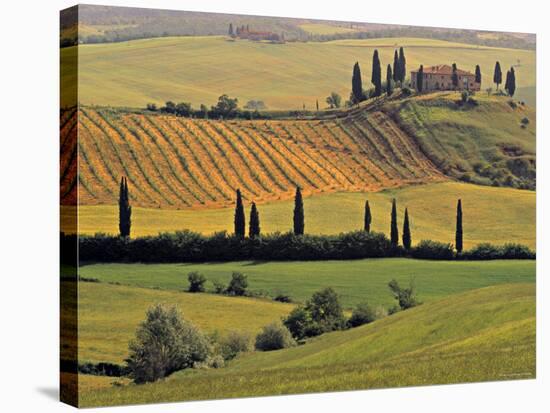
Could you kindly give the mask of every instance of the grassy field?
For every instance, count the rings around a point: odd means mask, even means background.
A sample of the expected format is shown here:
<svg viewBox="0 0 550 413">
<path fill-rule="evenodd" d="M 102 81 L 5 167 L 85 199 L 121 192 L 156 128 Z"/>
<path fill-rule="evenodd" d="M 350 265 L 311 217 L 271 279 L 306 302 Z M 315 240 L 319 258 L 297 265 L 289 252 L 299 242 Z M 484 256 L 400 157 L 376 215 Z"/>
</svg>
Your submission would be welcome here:
<svg viewBox="0 0 550 413">
<path fill-rule="evenodd" d="M 308 23 L 297 26 L 306 32 L 311 34 L 318 35 L 328 35 L 338 33 L 346 33 L 358 31 L 356 29 L 348 27 L 333 25 L 334 24 L 314 23 Z"/>
<path fill-rule="evenodd" d="M 242 262 L 195 264 L 96 264 L 82 266 L 79 270 L 80 276 L 100 279 L 103 282 L 116 282 L 127 285 L 181 291 L 187 287 L 186 275 L 192 271 L 199 271 L 208 278 L 207 288 L 212 290 L 212 281 L 221 281 L 227 284 L 233 271 L 240 271 L 248 276 L 250 290 L 264 292 L 273 297 L 280 293 L 289 294 L 294 301 L 303 302 L 315 292 L 326 286 L 332 286 L 340 296 L 343 306 L 349 308 L 365 300 L 374 305 L 393 306 L 395 303 L 386 284 L 393 278 L 406 285 L 413 278 L 417 287 L 419 298 L 423 301 L 430 302 L 455 293 L 498 284 L 535 282 L 536 261 L 517 261 L 457 262 L 447 261 L 443 262 L 407 259 L 365 259 L 363 260 L 307 262 Z M 233 304 L 220 298 L 222 303 Z"/>
<path fill-rule="evenodd" d="M 535 211 L 536 193 L 531 191 L 489 187 L 451 182 L 431 185 L 424 185 L 373 193 L 338 193 L 318 195 L 304 198 L 306 234 L 335 234 L 358 229 L 362 227 L 365 199 L 369 200 L 373 216 L 372 229 L 389 234 L 391 199 L 397 198 L 399 215 L 398 222 L 401 231 L 403 209 L 408 206 L 411 222 L 413 244 L 426 238 L 447 242 L 454 242 L 456 199 L 461 198 L 463 202 L 464 222 L 464 241 L 466 249 L 480 242 L 504 243 L 509 242 L 519 242 L 535 248 L 535 234 L 536 230 Z M 233 231 L 233 208 L 190 210 L 147 209 L 134 207 L 132 218 L 132 234 L 136 236 L 186 229 L 206 233 L 224 230 Z M 96 232 L 118 233 L 118 217 L 117 206 L 79 206 L 79 233 L 92 234 Z M 266 233 L 277 231 L 289 231 L 292 227 L 293 200 L 263 204 L 259 206 L 262 231 Z M 74 222 L 74 208 L 64 206 L 63 215 L 67 224 Z M 500 213 L 494 215 L 496 204 Z"/>
<path fill-rule="evenodd" d="M 516 98 L 535 105 L 535 51 L 494 48 L 426 39 L 402 38 L 336 41 L 321 43 L 302 43 L 270 44 L 246 41 L 229 41 L 224 37 L 204 37 L 180 37 L 138 40 L 127 42 L 79 46 L 79 99 L 81 103 L 102 105 L 144 107 L 147 102 L 163 103 L 168 100 L 189 101 L 197 108 L 201 103 L 212 105 L 222 93 L 238 97 L 242 106 L 249 100 L 263 100 L 269 109 L 301 109 L 304 103 L 308 109 L 314 109 L 316 100 L 323 106 L 326 97 L 334 90 L 345 98 L 349 97 L 352 67 L 356 60 L 360 62 L 365 87 L 370 86 L 372 50 L 379 49 L 382 67 L 392 62 L 395 47 L 404 46 L 407 59 L 407 70 L 424 66 L 456 62 L 459 68 L 472 71 L 477 63 L 481 66 L 484 88 L 493 87 L 492 78 L 495 61 L 499 60 L 504 70 L 520 62 L 520 66 L 515 67 L 518 88 Z M 73 47 L 61 49 L 62 62 L 72 60 L 65 58 L 77 51 Z M 72 69 L 62 65 L 62 79 L 68 82 L 72 79 L 64 75 Z M 68 103 L 68 96 L 62 96 L 62 104 Z"/>
<path fill-rule="evenodd" d="M 253 336 L 259 332 L 262 327 L 285 316 L 292 309 L 292 305 L 261 299 L 230 297 L 208 294 L 195 294 L 172 291 L 164 291 L 127 286 L 122 286 L 99 283 L 80 282 L 79 287 L 78 320 L 79 362 L 109 362 L 122 364 L 127 354 L 129 340 L 134 337 L 137 326 L 145 317 L 146 310 L 155 303 L 177 304 L 186 319 L 192 322 L 206 333 L 218 333 L 223 336 L 230 331 L 239 331 Z M 181 278 L 181 290 L 187 284 L 186 273 Z"/>
<path fill-rule="evenodd" d="M 238 358 L 227 367 L 217 370 L 180 372 L 158 383 L 137 386 L 133 385 L 82 393 L 82 406 L 237 397 L 388 387 L 528 378 L 535 378 L 535 284 L 516 284 L 491 287 L 459 294 L 400 313 L 352 330 L 326 334 L 300 347 L 265 353 L 250 353 Z"/>
</svg>

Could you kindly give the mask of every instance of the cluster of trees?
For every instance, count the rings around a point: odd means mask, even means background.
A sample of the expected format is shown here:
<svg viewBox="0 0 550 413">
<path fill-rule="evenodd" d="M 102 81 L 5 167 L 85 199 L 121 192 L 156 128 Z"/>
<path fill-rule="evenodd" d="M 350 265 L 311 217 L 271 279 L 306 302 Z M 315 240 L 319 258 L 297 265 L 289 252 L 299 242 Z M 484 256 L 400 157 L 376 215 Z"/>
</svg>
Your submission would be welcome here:
<svg viewBox="0 0 550 413">
<path fill-rule="evenodd" d="M 399 52 L 395 49 L 393 65 L 388 64 L 386 70 L 386 80 L 384 85 L 382 79 L 382 70 L 378 50 L 374 50 L 372 61 L 371 82 L 373 86 L 372 90 L 367 92 L 363 89 L 363 85 L 360 67 L 358 61 L 354 64 L 352 76 L 352 90 L 350 96 L 350 104 L 356 104 L 370 97 L 377 97 L 382 95 L 384 90 L 389 97 L 393 92 L 394 84 L 398 84 L 402 86 L 406 77 L 406 60 L 403 47 L 400 47 Z"/>
<path fill-rule="evenodd" d="M 219 96 L 217 104 L 209 109 L 206 105 L 201 104 L 199 109 L 193 109 L 192 104 L 188 102 L 184 102 L 176 103 L 172 101 L 167 101 L 164 106 L 160 107 L 153 103 L 147 103 L 146 109 L 153 112 L 159 111 L 162 113 L 173 114 L 177 116 L 204 119 L 232 119 L 236 118 L 249 119 L 262 119 L 267 118 L 258 111 L 265 108 L 265 104 L 261 101 L 249 101 L 245 106 L 245 110 L 241 110 L 238 105 L 238 99 L 229 97 L 227 94 Z"/>
<path fill-rule="evenodd" d="M 506 74 L 505 83 L 505 90 L 511 98 L 514 96 L 516 88 L 516 84 L 515 71 L 512 65 Z M 497 91 L 499 90 L 499 87 L 502 82 L 502 71 L 501 66 L 499 60 L 495 64 L 493 78 L 493 82 L 495 83 Z"/>
<path fill-rule="evenodd" d="M 226 287 L 224 284 L 218 282 L 214 282 L 214 292 L 217 294 L 224 294 L 234 296 L 243 296 L 247 295 L 248 281 L 246 275 L 239 272 L 233 272 L 230 281 Z M 188 281 L 189 283 L 188 292 L 195 293 L 205 292 L 206 290 L 205 286 L 207 279 L 203 274 L 196 272 L 190 272 L 188 275 Z"/>
</svg>

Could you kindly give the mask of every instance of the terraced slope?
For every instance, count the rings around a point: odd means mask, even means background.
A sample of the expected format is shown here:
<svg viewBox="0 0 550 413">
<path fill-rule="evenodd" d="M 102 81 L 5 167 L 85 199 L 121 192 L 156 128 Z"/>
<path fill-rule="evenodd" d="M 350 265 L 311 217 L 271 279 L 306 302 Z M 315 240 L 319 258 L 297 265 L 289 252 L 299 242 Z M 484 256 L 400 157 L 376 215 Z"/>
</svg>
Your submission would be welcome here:
<svg viewBox="0 0 550 413">
<path fill-rule="evenodd" d="M 222 369 L 178 373 L 161 382 L 146 385 L 117 387 L 83 393 L 81 401 L 84 406 L 166 401 L 221 398 L 403 386 L 530 378 L 535 378 L 535 284 L 516 284 L 490 287 L 459 294 L 388 317 L 365 326 L 342 332 L 327 334 L 298 347 L 265 353 L 257 352 L 239 357 L 227 367 Z"/>
<path fill-rule="evenodd" d="M 120 177 L 127 176 L 131 189 L 131 200 L 134 206 L 177 209 L 182 208 L 226 206 L 233 202 L 234 191 L 240 187 L 245 199 L 261 202 L 292 198 L 296 186 L 300 186 L 305 194 L 340 191 L 373 191 L 410 184 L 442 181 L 447 179 L 422 152 L 408 135 L 399 131 L 382 132 L 388 121 L 381 113 L 371 116 L 352 116 L 345 120 L 330 120 L 224 121 L 187 119 L 166 115 L 144 115 L 106 109 L 84 108 L 78 112 L 79 139 L 77 148 L 74 119 L 63 127 L 62 164 L 61 194 L 65 204 L 73 198 L 78 184 L 80 205 L 116 204 Z M 78 157 L 80 167 L 78 183 L 67 178 Z"/>
</svg>

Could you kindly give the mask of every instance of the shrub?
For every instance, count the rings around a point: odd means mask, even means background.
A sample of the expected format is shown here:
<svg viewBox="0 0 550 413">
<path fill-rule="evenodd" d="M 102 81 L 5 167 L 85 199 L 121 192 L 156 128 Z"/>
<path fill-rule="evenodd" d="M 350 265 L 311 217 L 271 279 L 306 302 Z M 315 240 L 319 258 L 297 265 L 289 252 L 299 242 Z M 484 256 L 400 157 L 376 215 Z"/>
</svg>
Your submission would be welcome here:
<svg viewBox="0 0 550 413">
<path fill-rule="evenodd" d="M 285 326 L 296 340 L 302 340 L 307 337 L 311 335 L 312 331 L 312 322 L 310 314 L 306 310 L 303 306 L 299 306 L 292 310 L 285 320 L 284 318 L 283 322 Z"/>
<path fill-rule="evenodd" d="M 286 303 L 291 303 L 292 301 L 291 297 L 287 294 L 283 294 L 281 293 L 282 294 L 277 294 L 274 298 L 274 300 L 279 302 Z"/>
<path fill-rule="evenodd" d="M 351 327 L 357 327 L 371 322 L 376 320 L 376 314 L 374 310 L 366 303 L 362 303 L 357 305 L 348 321 L 348 325 Z"/>
<path fill-rule="evenodd" d="M 406 96 L 410 96 L 411 94 L 411 89 L 407 87 L 403 87 L 401 90 L 403 95 Z"/>
<path fill-rule="evenodd" d="M 295 345 L 296 344 L 289 331 L 286 327 L 278 323 L 273 323 L 264 327 L 262 331 L 257 335 L 255 343 L 255 349 L 262 351 L 269 351 L 287 348 Z"/>
<path fill-rule="evenodd" d="M 414 282 L 411 280 L 408 288 L 404 288 L 400 287 L 397 281 L 394 279 L 388 283 L 388 286 L 394 297 L 394 298 L 398 300 L 399 306 L 402 310 L 405 310 L 416 306 L 420 304 L 416 298 L 416 294 Z"/>
<path fill-rule="evenodd" d="M 197 272 L 190 272 L 188 275 L 189 286 L 188 291 L 193 293 L 198 292 L 204 292 L 205 290 L 204 284 L 206 283 L 206 277 L 203 275 Z"/>
<path fill-rule="evenodd" d="M 245 295 L 248 285 L 247 276 L 239 272 L 233 272 L 232 277 L 226 290 L 227 294 L 238 296 L 242 296 Z"/>
<path fill-rule="evenodd" d="M 146 319 L 141 323 L 136 332 L 136 338 L 129 345 L 130 357 L 126 360 L 130 377 L 137 383 L 151 382 L 167 376 L 176 371 L 192 367 L 196 364 L 207 360 L 211 350 L 209 342 L 205 337 L 193 324 L 184 320 L 175 306 L 165 306 L 156 304 L 146 312 Z"/>
<path fill-rule="evenodd" d="M 454 253 L 452 244 L 428 240 L 422 240 L 419 244 L 412 248 L 411 255 L 415 258 L 425 259 L 446 260 L 450 260 L 454 258 Z"/>
<path fill-rule="evenodd" d="M 536 254 L 526 246 L 521 244 L 512 243 L 508 243 L 503 245 L 502 252 L 502 258 L 509 259 L 536 259 Z"/>
<path fill-rule="evenodd" d="M 394 305 L 388 309 L 388 315 L 392 315 L 402 310 L 401 309 L 398 305 Z"/>
<path fill-rule="evenodd" d="M 224 284 L 218 281 L 214 281 L 213 283 L 214 289 L 214 293 L 217 294 L 225 294 L 226 290 L 226 288 Z"/>
<path fill-rule="evenodd" d="M 474 98 L 473 97 L 469 97 L 467 101 L 467 103 L 471 105 L 472 106 L 477 106 L 479 105 L 478 101 Z"/>
<path fill-rule="evenodd" d="M 509 100 L 508 102 L 509 106 L 513 109 L 516 109 L 517 108 L 517 104 L 512 100 Z"/>
<path fill-rule="evenodd" d="M 529 119 L 527 117 L 523 117 L 521 120 L 521 124 L 525 125 L 529 124 Z"/>
<path fill-rule="evenodd" d="M 243 352 L 247 352 L 251 350 L 251 338 L 248 334 L 232 331 L 221 341 L 220 346 L 220 350 L 224 360 L 230 360 L 236 357 L 239 353 Z"/>
<path fill-rule="evenodd" d="M 506 259 L 535 259 L 537 255 L 526 246 L 519 244 L 509 243 L 502 246 L 498 246 L 487 243 L 483 243 L 477 245 L 463 254 L 462 258 L 468 260 L 483 260 Z"/>
</svg>

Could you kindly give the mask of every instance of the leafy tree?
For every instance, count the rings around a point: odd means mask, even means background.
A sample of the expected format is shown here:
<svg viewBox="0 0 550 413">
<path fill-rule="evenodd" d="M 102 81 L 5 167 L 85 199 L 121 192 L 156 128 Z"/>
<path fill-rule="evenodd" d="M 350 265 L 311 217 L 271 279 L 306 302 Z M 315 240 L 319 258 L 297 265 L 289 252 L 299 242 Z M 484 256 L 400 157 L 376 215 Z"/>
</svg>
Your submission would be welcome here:
<svg viewBox="0 0 550 413">
<path fill-rule="evenodd" d="M 387 96 L 391 96 L 391 95 L 393 92 L 393 86 L 392 81 L 393 83 L 393 78 L 392 69 L 390 64 L 387 65 L 386 84 L 386 90 Z"/>
<path fill-rule="evenodd" d="M 365 203 L 364 220 L 364 231 L 366 232 L 370 232 L 371 223 L 372 221 L 372 217 L 370 207 L 368 199 Z"/>
<path fill-rule="evenodd" d="M 416 297 L 416 287 L 412 279 L 408 288 L 404 288 L 400 287 L 397 281 L 394 279 L 388 283 L 388 286 L 395 299 L 398 300 L 399 305 L 402 310 L 408 309 L 418 305 L 419 303 Z"/>
<path fill-rule="evenodd" d="M 247 276 L 239 272 L 233 272 L 232 277 L 226 290 L 227 294 L 231 295 L 240 296 L 245 295 L 248 285 Z"/>
<path fill-rule="evenodd" d="M 313 294 L 311 298 L 306 304 L 305 309 L 311 316 L 312 321 L 318 324 L 321 328 L 322 332 L 326 332 L 336 330 L 342 328 L 344 321 L 343 311 L 336 293 L 332 288 L 328 287 Z"/>
<path fill-rule="evenodd" d="M 255 238 L 260 236 L 260 222 L 259 213 L 257 209 L 256 205 L 253 201 L 251 208 L 250 214 L 249 229 L 249 237 L 251 238 Z"/>
<path fill-rule="evenodd" d="M 191 103 L 185 102 L 181 102 L 176 105 L 175 109 L 175 113 L 179 116 L 188 117 L 192 112 L 192 107 Z"/>
<path fill-rule="evenodd" d="M 130 377 L 137 383 L 152 382 L 167 376 L 176 371 L 192 367 L 196 363 L 206 361 L 211 351 L 210 345 L 206 337 L 191 323 L 183 319 L 181 314 L 175 306 L 165 306 L 157 304 L 147 310 L 145 319 L 137 329 L 135 339 L 129 343 L 129 356 L 126 360 Z"/>
<path fill-rule="evenodd" d="M 126 177 L 122 177 L 120 182 L 119 199 L 119 232 L 121 237 L 129 237 L 131 228 L 131 217 L 132 209 L 129 202 L 129 197 L 127 181 Z"/>
<path fill-rule="evenodd" d="M 305 224 L 304 215 L 303 200 L 300 188 L 297 186 L 296 190 L 294 202 L 293 220 L 294 234 L 297 235 L 304 235 L 304 228 Z"/>
<path fill-rule="evenodd" d="M 161 112 L 165 113 L 174 114 L 176 111 L 176 105 L 175 103 L 171 101 L 167 101 L 164 107 L 161 107 Z"/>
<path fill-rule="evenodd" d="M 287 329 L 291 332 L 292 336 L 297 340 L 302 340 L 310 335 L 312 322 L 311 316 L 304 306 L 298 306 L 293 309 L 289 314 L 286 319 L 283 320 L 283 323 Z"/>
<path fill-rule="evenodd" d="M 511 67 L 509 71 L 507 73 L 505 85 L 505 89 L 508 93 L 511 98 L 515 93 L 516 88 L 515 75 L 515 71 L 513 67 Z"/>
<path fill-rule="evenodd" d="M 400 47 L 399 54 L 399 80 L 401 84 L 402 85 L 405 80 L 406 74 L 406 59 L 404 53 L 403 47 Z"/>
<path fill-rule="evenodd" d="M 420 65 L 420 67 L 417 73 L 417 77 L 416 82 L 417 86 L 417 90 L 420 94 L 423 90 L 423 65 Z"/>
<path fill-rule="evenodd" d="M 395 83 L 400 82 L 400 63 L 397 50 L 394 51 L 393 71 L 393 79 Z"/>
<path fill-rule="evenodd" d="M 391 219 L 390 238 L 390 239 L 392 247 L 397 247 L 399 242 L 398 228 L 397 223 L 397 216 L 396 201 L 394 198 L 392 201 Z"/>
<path fill-rule="evenodd" d="M 373 54 L 372 67 L 372 73 L 371 82 L 374 86 L 374 92 L 373 96 L 376 97 L 380 96 L 382 92 L 381 68 L 381 66 L 377 48 L 375 49 Z"/>
<path fill-rule="evenodd" d="M 482 78 L 480 67 L 479 65 L 476 65 L 475 70 L 475 82 L 481 84 Z"/>
<path fill-rule="evenodd" d="M 408 209 L 406 208 L 405 210 L 403 228 L 403 232 L 402 237 L 403 245 L 406 250 L 410 250 L 412 241 L 409 220 Z"/>
<path fill-rule="evenodd" d="M 351 328 L 356 327 L 366 324 L 370 323 L 376 320 L 376 313 L 372 307 L 366 303 L 360 303 L 355 307 L 349 320 L 348 319 L 348 324 Z"/>
<path fill-rule="evenodd" d="M 502 82 L 502 72 L 501 67 L 499 62 L 498 60 L 495 64 L 494 72 L 493 81 L 496 85 L 496 89 L 498 90 L 499 86 Z"/>
<path fill-rule="evenodd" d="M 326 103 L 328 104 L 331 109 L 334 108 L 339 108 L 341 105 L 341 96 L 335 92 L 331 92 L 330 97 L 329 95 L 326 99 Z"/>
<path fill-rule="evenodd" d="M 230 23 L 229 26 L 228 35 L 232 37 L 234 36 L 234 32 L 232 23 Z"/>
<path fill-rule="evenodd" d="M 212 111 L 225 118 L 231 118 L 236 114 L 238 106 L 238 98 L 231 98 L 225 94 L 219 97 L 217 105 L 214 107 L 212 107 Z"/>
<path fill-rule="evenodd" d="M 237 189 L 236 194 L 236 203 L 234 219 L 234 232 L 237 237 L 241 239 L 245 238 L 245 215 L 243 203 L 240 189 Z"/>
<path fill-rule="evenodd" d="M 458 76 L 456 63 L 453 63 L 452 66 L 452 75 L 451 77 L 454 90 L 455 89 L 457 89 L 459 84 L 459 78 Z"/>
<path fill-rule="evenodd" d="M 198 272 L 194 271 L 195 272 L 190 272 L 188 275 L 188 279 L 189 285 L 188 292 L 194 293 L 199 292 L 204 292 L 205 290 L 204 284 L 205 284 L 207 280 L 206 277 Z"/>
<path fill-rule="evenodd" d="M 220 350 L 224 360 L 229 360 L 233 359 L 240 353 L 247 352 L 251 350 L 251 338 L 248 334 L 244 333 L 240 333 L 235 331 L 231 331 L 226 337 L 221 340 L 220 345 Z"/>
<path fill-rule="evenodd" d="M 275 322 L 264 327 L 261 332 L 257 335 L 255 343 L 255 348 L 260 351 L 270 351 L 282 349 L 294 346 L 296 343 L 292 337 L 291 334 L 287 328 L 279 323 Z"/>
<path fill-rule="evenodd" d="M 358 62 L 356 62 L 353 67 L 352 82 L 352 89 L 351 100 L 354 105 L 366 99 L 365 98 L 363 92 L 362 81 L 360 67 Z"/>
<path fill-rule="evenodd" d="M 245 109 L 254 110 L 263 110 L 267 109 L 267 108 L 264 102 L 260 100 L 249 100 L 244 106 Z"/>
<path fill-rule="evenodd" d="M 458 253 L 461 253 L 463 250 L 463 241 L 462 210 L 462 206 L 461 199 L 459 199 L 457 203 L 456 223 L 455 246 Z"/>
</svg>

